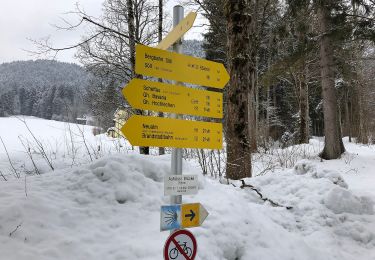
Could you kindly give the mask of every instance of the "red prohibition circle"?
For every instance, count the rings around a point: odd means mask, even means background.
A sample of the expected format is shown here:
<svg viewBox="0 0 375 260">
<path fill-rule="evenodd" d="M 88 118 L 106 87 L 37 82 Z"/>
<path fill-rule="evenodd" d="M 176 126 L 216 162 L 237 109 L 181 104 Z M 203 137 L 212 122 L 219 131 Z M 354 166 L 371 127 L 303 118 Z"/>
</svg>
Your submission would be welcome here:
<svg viewBox="0 0 375 260">
<path fill-rule="evenodd" d="M 169 253 L 168 251 L 170 243 L 172 243 L 176 246 L 176 250 L 184 256 L 186 260 L 194 260 L 197 252 L 197 243 L 195 238 L 191 232 L 187 230 L 182 229 L 176 231 L 169 236 L 165 243 L 164 248 L 164 259 L 167 260 L 173 260 L 173 259 L 169 257 Z M 178 235 L 184 235 L 188 236 L 191 240 L 193 245 L 192 253 L 191 257 L 187 256 L 183 249 L 181 247 L 175 239 Z"/>
</svg>

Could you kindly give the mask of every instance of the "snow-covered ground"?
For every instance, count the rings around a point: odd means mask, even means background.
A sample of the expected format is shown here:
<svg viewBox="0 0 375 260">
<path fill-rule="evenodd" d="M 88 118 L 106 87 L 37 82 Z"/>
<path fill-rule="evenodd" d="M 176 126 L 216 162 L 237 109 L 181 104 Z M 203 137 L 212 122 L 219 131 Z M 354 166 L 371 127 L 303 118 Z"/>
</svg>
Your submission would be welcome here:
<svg viewBox="0 0 375 260">
<path fill-rule="evenodd" d="M 0 136 L 4 144 L 0 143 L 0 169 L 4 175 L 15 175 L 18 170 L 33 173 L 37 171 L 41 173 L 47 172 L 52 170 L 51 166 L 58 169 L 85 164 L 105 155 L 124 153 L 134 153 L 131 146 L 123 139 L 113 139 L 103 134 L 94 136 L 92 126 L 81 125 L 62 122 L 31 117 L 18 116 L 18 117 L 0 118 Z M 9 162 L 8 155 L 15 169 L 14 171 Z M 26 151 L 30 150 L 32 160 Z M 34 159 L 36 167 L 32 164 Z M 8 151 L 7 155 L 4 145 Z"/>
<path fill-rule="evenodd" d="M 23 175 L 17 179 L 0 142 L 0 168 L 7 180 L 0 177 L 0 259 L 8 260 L 45 259 L 110 259 L 162 259 L 162 250 L 169 232 L 160 232 L 160 206 L 169 204 L 169 199 L 163 195 L 163 176 L 170 172 L 170 155 L 158 156 L 142 156 L 131 150 L 128 143 L 103 136 L 93 136 L 89 127 L 77 129 L 77 125 L 26 117 L 29 128 L 42 141 L 55 168 L 54 172 L 38 150 L 23 123 L 16 118 L 0 118 L 0 134 L 17 171 L 35 172 L 35 168 L 18 138 L 19 134 L 30 140 L 31 151 L 41 175 Z M 347 151 L 340 160 L 322 161 L 315 154 L 322 146 L 321 139 L 313 138 L 308 145 L 291 147 L 286 150 L 275 150 L 269 155 L 254 155 L 254 169 L 259 176 L 245 180 L 246 184 L 253 185 L 266 197 L 279 204 L 293 208 L 274 207 L 268 202 L 261 200 L 255 191 L 248 187 L 241 189 L 239 180 L 228 185 L 222 184 L 216 179 L 204 178 L 195 160 L 184 161 L 184 174 L 200 174 L 200 192 L 194 196 L 184 196 L 183 202 L 201 202 L 210 214 L 201 227 L 191 229 L 198 241 L 198 260 L 245 260 L 250 259 L 271 260 L 375 260 L 375 218 L 373 206 L 375 199 L 375 147 L 353 144 L 344 139 Z M 304 160 L 297 159 L 305 153 Z M 274 162 L 275 167 L 270 167 L 270 162 Z"/>
</svg>

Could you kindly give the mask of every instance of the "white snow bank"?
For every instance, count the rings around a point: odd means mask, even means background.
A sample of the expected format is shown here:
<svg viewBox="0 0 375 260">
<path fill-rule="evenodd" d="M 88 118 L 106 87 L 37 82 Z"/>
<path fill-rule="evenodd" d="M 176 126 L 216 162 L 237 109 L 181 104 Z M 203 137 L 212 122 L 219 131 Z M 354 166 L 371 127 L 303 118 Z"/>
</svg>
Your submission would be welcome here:
<svg viewBox="0 0 375 260">
<path fill-rule="evenodd" d="M 162 249 L 169 232 L 160 232 L 160 206 L 169 204 L 169 199 L 163 195 L 163 176 L 170 171 L 170 156 L 158 156 L 125 155 L 105 157 L 87 166 L 68 171 L 51 172 L 40 176 L 34 176 L 26 178 L 27 196 L 26 198 L 24 180 L 10 180 L 6 182 L 0 182 L 0 243 L 1 257 L 8 260 L 45 259 L 88 259 L 92 260 L 113 259 L 162 259 Z M 259 189 L 263 195 L 282 205 L 293 206 L 291 210 L 279 207 L 273 207 L 268 203 L 263 202 L 255 192 L 247 188 L 241 190 L 238 183 L 233 183 L 237 186 L 219 184 L 216 180 L 206 179 L 205 183 L 201 181 L 202 188 L 196 196 L 184 196 L 184 202 L 201 202 L 210 214 L 202 227 L 191 229 L 198 241 L 198 259 L 206 260 L 289 259 L 309 260 L 322 259 L 328 260 L 375 259 L 375 217 L 371 208 L 371 203 L 362 199 L 333 183 L 329 177 L 315 178 L 311 172 L 299 176 L 293 169 L 255 178 L 244 180 Z M 200 174 L 192 164 L 185 163 L 184 170 L 185 174 Z M 336 192 L 344 194 L 345 198 L 340 195 L 336 196 Z M 317 175 L 322 171 L 315 168 Z"/>
<path fill-rule="evenodd" d="M 170 170 L 170 155 L 153 157 L 133 154 L 134 155 L 113 156 L 100 159 L 89 165 L 68 171 L 56 171 L 38 176 L 26 177 L 26 191 L 24 180 L 18 180 L 12 179 L 7 182 L 0 182 L 0 243 L 1 259 L 72 259 L 155 259 L 155 254 L 161 255 L 163 240 L 166 234 L 160 232 L 159 227 L 160 205 L 168 203 L 168 198 L 163 196 L 163 178 Z M 183 168 L 185 172 L 194 171 L 188 165 Z M 199 176 L 201 189 L 203 186 L 203 177 Z"/>
<path fill-rule="evenodd" d="M 353 195 L 350 191 L 338 187 L 334 187 L 327 193 L 324 199 L 324 204 L 335 213 L 340 214 L 338 213 L 343 213 L 348 212 L 346 213 L 361 214 L 373 214 L 373 203 L 370 198 L 366 197 L 357 197 Z"/>
<path fill-rule="evenodd" d="M 318 170 L 317 169 L 313 162 L 308 160 L 300 160 L 295 164 L 294 168 L 294 172 L 299 175 L 308 174 L 312 177 L 315 178 L 325 178 L 329 179 L 333 183 L 338 185 L 344 188 L 348 188 L 347 184 L 341 175 L 337 172 L 333 170 L 328 170 L 324 169 Z"/>
<path fill-rule="evenodd" d="M 309 245 L 324 250 L 324 248 L 334 248 L 337 243 L 341 244 L 342 248 L 340 254 L 334 250 L 330 252 L 326 251 L 326 256 L 322 255 L 316 259 L 328 259 L 333 256 L 333 260 L 340 256 L 343 259 L 353 259 L 346 254 L 353 254 L 357 250 L 364 252 L 368 249 L 371 253 L 371 257 L 363 255 L 356 259 L 375 259 L 375 218 L 373 210 L 373 201 L 368 197 L 360 197 L 353 194 L 351 190 L 340 187 L 339 183 L 331 180 L 339 177 L 335 172 L 319 169 L 310 161 L 298 162 L 295 167 L 291 170 L 267 175 L 261 178 L 257 178 L 247 179 L 246 182 L 259 188 L 263 195 L 283 205 L 294 207 L 282 219 L 274 215 L 273 220 L 291 232 L 301 234 L 305 242 Z M 353 244 L 364 248 L 355 250 Z"/>
</svg>

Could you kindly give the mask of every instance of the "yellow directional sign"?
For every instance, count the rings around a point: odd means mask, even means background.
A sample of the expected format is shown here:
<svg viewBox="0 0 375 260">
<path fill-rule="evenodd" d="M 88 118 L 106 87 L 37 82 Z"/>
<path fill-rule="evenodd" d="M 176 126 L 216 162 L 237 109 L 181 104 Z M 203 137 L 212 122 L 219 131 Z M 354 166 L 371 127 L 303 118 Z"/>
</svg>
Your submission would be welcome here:
<svg viewBox="0 0 375 260">
<path fill-rule="evenodd" d="M 176 53 L 149 47 L 147 46 L 138 44 L 136 47 L 136 59 L 135 72 L 142 75 L 173 80 L 222 89 L 229 80 L 229 76 L 223 64 L 197 58 Z"/>
<path fill-rule="evenodd" d="M 133 108 L 158 111 L 180 114 L 185 114 L 219 118 L 223 118 L 223 110 L 222 106 L 223 100 L 223 94 L 217 92 L 194 89 L 180 86 L 139 79 L 132 79 L 129 83 L 122 91 L 123 94 Z"/>
<path fill-rule="evenodd" d="M 191 12 L 182 20 L 181 20 L 179 24 L 173 28 L 173 29 L 156 47 L 156 48 L 164 50 L 168 49 L 169 47 L 177 41 L 192 27 L 197 15 L 195 12 Z"/>
<path fill-rule="evenodd" d="M 201 226 L 204 221 L 208 215 L 207 210 L 199 203 L 188 203 L 190 204 L 185 204 L 165 205 L 161 206 L 161 213 L 160 230 L 163 231 L 177 229 L 195 227 Z"/>
<path fill-rule="evenodd" d="M 137 115 L 133 115 L 125 124 L 121 129 L 122 132 L 132 145 L 137 146 L 152 146 L 165 147 L 188 148 L 197 148 L 220 149 L 222 148 L 222 123 L 216 123 L 184 120 L 156 117 L 150 117 Z"/>
<path fill-rule="evenodd" d="M 181 219 L 182 217 L 181 226 L 183 228 L 196 227 L 200 226 L 208 215 L 208 213 L 204 207 L 199 203 L 191 203 L 189 204 L 182 204 L 181 207 Z"/>
</svg>

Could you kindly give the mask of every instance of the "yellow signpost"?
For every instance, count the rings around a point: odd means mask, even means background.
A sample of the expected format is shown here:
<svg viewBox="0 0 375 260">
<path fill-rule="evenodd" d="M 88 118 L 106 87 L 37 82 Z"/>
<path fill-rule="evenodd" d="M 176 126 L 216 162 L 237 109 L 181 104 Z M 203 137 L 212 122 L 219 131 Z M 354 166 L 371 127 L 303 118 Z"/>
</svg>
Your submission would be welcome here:
<svg viewBox="0 0 375 260">
<path fill-rule="evenodd" d="M 183 19 L 183 6 L 174 6 L 174 29 L 154 48 L 138 44 L 136 48 L 136 57 L 135 72 L 142 75 L 189 83 L 214 88 L 223 89 L 229 80 L 229 76 L 223 64 L 180 54 L 175 52 L 166 51 L 172 44 L 176 43 L 175 49 L 179 52 L 181 43 L 177 41 L 192 27 L 197 14 L 192 12 Z M 133 146 L 144 146 L 186 148 L 221 149 L 223 141 L 222 124 L 218 123 L 136 115 L 132 115 L 120 130 Z M 132 107 L 139 109 L 167 112 L 175 114 L 185 114 L 215 118 L 223 118 L 223 93 L 196 89 L 135 78 L 131 80 L 127 86 L 123 88 L 122 93 Z M 208 215 L 207 210 L 199 203 L 181 204 L 182 198 L 181 194 L 187 194 L 199 190 L 194 181 L 197 176 L 191 175 L 182 175 L 182 149 L 173 149 L 172 154 L 171 174 L 166 179 L 167 191 L 174 191 L 178 194 L 171 197 L 171 205 L 161 207 L 161 230 L 172 230 L 183 228 L 197 227 L 201 225 Z"/>
<path fill-rule="evenodd" d="M 164 50 L 168 49 L 169 47 L 177 41 L 192 27 L 197 15 L 195 12 L 190 12 L 178 25 L 174 27 L 172 31 L 168 33 L 168 34 L 156 47 L 156 48 Z"/>
<path fill-rule="evenodd" d="M 208 215 L 208 213 L 204 207 L 199 203 L 190 203 L 188 204 L 182 204 L 181 207 L 181 227 L 183 228 L 196 227 L 200 226 Z"/>
<path fill-rule="evenodd" d="M 167 51 L 138 44 L 136 47 L 136 59 L 135 72 L 142 75 L 168 79 L 200 85 L 223 89 L 229 80 L 229 76 L 223 64 L 210 61 Z"/>
<path fill-rule="evenodd" d="M 155 117 L 150 117 L 137 115 L 133 115 L 125 124 L 121 129 L 122 132 L 132 145 L 137 146 L 158 146 L 184 148 L 197 148 L 218 149 L 222 148 L 222 123 L 216 123 L 165 118 Z"/>
<path fill-rule="evenodd" d="M 139 109 L 167 112 L 179 114 L 185 114 L 202 116 L 216 118 L 223 118 L 223 110 L 222 106 L 223 102 L 223 94 L 217 92 L 194 89 L 186 87 L 139 79 L 132 79 L 126 87 L 122 91 L 124 96 L 132 107 Z"/>
</svg>

